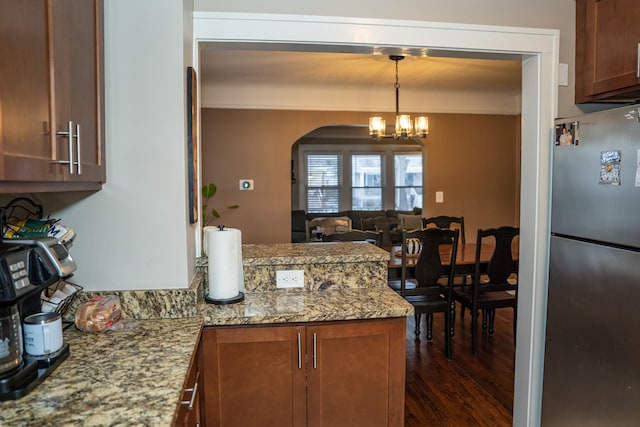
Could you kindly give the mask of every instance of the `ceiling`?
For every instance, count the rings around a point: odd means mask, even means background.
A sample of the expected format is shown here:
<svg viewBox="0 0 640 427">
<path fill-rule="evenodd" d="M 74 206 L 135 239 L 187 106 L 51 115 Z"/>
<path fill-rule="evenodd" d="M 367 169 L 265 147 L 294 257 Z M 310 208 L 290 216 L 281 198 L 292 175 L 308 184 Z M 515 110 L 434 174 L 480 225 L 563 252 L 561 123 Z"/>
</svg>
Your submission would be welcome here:
<svg viewBox="0 0 640 427">
<path fill-rule="evenodd" d="M 256 50 L 255 45 L 239 49 L 220 44 L 212 44 L 201 49 L 199 64 L 200 79 L 205 81 L 210 79 L 219 84 L 233 84 L 250 83 L 266 85 L 298 84 L 308 86 L 337 86 L 344 85 L 375 88 L 386 85 L 392 91 L 395 79 L 395 63 L 388 58 L 388 54 L 412 54 L 399 63 L 399 81 L 402 89 L 437 90 L 450 90 L 454 91 L 477 90 L 516 93 L 521 92 L 521 61 L 519 57 L 455 52 L 413 51 L 406 49 L 400 50 L 379 50 L 372 52 L 314 52 L 298 46 L 299 51 L 291 51 L 291 47 L 281 50 L 270 46 L 267 50 Z"/>
</svg>

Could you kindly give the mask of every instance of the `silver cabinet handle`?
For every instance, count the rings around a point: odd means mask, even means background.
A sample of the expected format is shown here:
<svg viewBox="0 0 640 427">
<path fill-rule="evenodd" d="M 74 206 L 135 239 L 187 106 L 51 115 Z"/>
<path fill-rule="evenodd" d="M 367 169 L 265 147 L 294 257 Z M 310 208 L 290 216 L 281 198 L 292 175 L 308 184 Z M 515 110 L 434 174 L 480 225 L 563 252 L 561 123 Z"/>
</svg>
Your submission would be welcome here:
<svg viewBox="0 0 640 427">
<path fill-rule="evenodd" d="M 81 147 L 80 126 L 80 124 L 76 124 L 76 133 L 75 137 L 76 143 L 76 152 L 77 164 L 76 162 L 77 167 L 76 170 L 78 175 L 81 175 L 81 151 L 80 153 Z"/>
<path fill-rule="evenodd" d="M 183 405 L 188 405 L 188 410 L 192 410 L 194 406 L 195 400 L 196 394 L 197 396 L 198 383 L 200 372 L 198 372 L 197 375 L 196 380 L 193 387 L 183 390 L 186 392 L 191 392 L 191 399 L 187 401 L 181 401 L 180 404 Z"/>
<path fill-rule="evenodd" d="M 300 369 L 302 368 L 301 351 L 301 335 L 299 331 L 297 334 L 298 356 L 298 369 Z"/>
<path fill-rule="evenodd" d="M 59 131 L 55 134 L 59 136 L 64 136 L 68 138 L 68 144 L 69 160 L 67 161 L 62 160 L 58 161 L 54 161 L 54 163 L 65 164 L 69 163 L 69 174 L 73 174 L 73 168 L 75 164 L 78 176 L 81 174 L 81 144 L 80 125 L 76 123 L 74 135 L 74 131 L 73 121 L 68 121 L 67 131 Z M 74 139 L 75 141 L 75 148 L 77 161 L 74 161 Z"/>
<path fill-rule="evenodd" d="M 68 120 L 68 126 L 67 131 L 59 131 L 55 134 L 61 136 L 66 136 L 68 137 L 69 165 L 69 173 L 73 175 L 73 137 L 74 139 L 73 130 L 73 122 Z M 57 161 L 56 163 L 66 164 L 68 161 Z"/>
<path fill-rule="evenodd" d="M 317 367 L 317 336 L 315 332 L 313 335 L 313 368 L 316 369 Z"/>
<path fill-rule="evenodd" d="M 640 78 L 640 43 L 638 43 L 637 50 L 637 56 L 636 73 L 636 77 L 639 78 Z"/>
</svg>

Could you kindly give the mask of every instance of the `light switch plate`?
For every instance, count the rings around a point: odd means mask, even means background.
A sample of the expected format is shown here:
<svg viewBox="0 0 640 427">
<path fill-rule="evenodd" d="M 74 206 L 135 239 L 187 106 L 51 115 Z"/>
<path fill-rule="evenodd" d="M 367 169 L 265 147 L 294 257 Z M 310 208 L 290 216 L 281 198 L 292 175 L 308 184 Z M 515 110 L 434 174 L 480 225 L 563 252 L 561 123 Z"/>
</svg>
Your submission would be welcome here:
<svg viewBox="0 0 640 427">
<path fill-rule="evenodd" d="M 239 184 L 239 189 L 242 190 L 254 190 L 254 180 L 252 179 L 240 179 Z"/>
<path fill-rule="evenodd" d="M 436 203 L 443 203 L 444 198 L 443 195 L 443 191 L 436 191 Z"/>
<path fill-rule="evenodd" d="M 304 287 L 304 270 L 280 270 L 276 272 L 276 288 L 300 288 Z"/>
<path fill-rule="evenodd" d="M 568 64 L 566 63 L 559 63 L 558 74 L 558 85 L 561 86 L 568 86 Z"/>
</svg>

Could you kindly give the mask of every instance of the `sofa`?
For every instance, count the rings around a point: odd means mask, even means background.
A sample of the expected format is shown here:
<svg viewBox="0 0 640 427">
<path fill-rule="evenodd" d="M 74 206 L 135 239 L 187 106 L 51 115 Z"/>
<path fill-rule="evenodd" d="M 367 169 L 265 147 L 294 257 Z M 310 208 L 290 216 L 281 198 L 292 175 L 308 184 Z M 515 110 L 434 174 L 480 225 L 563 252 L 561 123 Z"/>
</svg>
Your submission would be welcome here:
<svg viewBox="0 0 640 427">
<path fill-rule="evenodd" d="M 362 228 L 362 220 L 365 219 L 380 217 L 389 217 L 398 219 L 401 224 L 407 217 L 417 220 L 417 216 L 421 217 L 422 210 L 418 207 L 411 211 L 385 210 L 368 211 L 354 210 L 343 211 L 332 213 L 307 213 L 303 210 L 293 210 L 291 217 L 291 243 L 307 242 L 306 227 L 306 221 L 322 217 L 347 217 L 351 219 L 352 229 L 375 229 L 371 227 Z M 400 232 L 396 233 L 391 233 L 393 242 L 391 243 L 399 243 L 399 238 Z"/>
</svg>

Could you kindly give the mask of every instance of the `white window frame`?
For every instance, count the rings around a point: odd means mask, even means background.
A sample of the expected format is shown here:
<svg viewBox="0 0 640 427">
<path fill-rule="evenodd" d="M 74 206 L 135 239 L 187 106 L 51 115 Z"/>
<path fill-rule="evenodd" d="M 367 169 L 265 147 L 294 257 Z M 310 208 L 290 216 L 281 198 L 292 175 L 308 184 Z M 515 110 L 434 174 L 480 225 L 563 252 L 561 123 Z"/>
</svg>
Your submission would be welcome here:
<svg viewBox="0 0 640 427">
<path fill-rule="evenodd" d="M 423 159 L 423 195 L 425 184 L 424 180 L 426 163 L 423 151 L 414 146 L 406 146 L 391 144 L 381 145 L 377 148 L 370 145 L 344 144 L 333 145 L 328 149 L 326 145 L 312 144 L 304 144 L 299 147 L 298 154 L 298 164 L 300 164 L 298 193 L 299 199 L 297 208 L 307 210 L 307 184 L 306 155 L 311 154 L 338 154 L 342 156 L 342 185 L 341 198 L 338 212 L 352 210 L 351 163 L 351 154 L 373 154 L 382 156 L 382 210 L 395 210 L 395 171 L 394 160 L 396 154 L 420 154 Z"/>
</svg>

